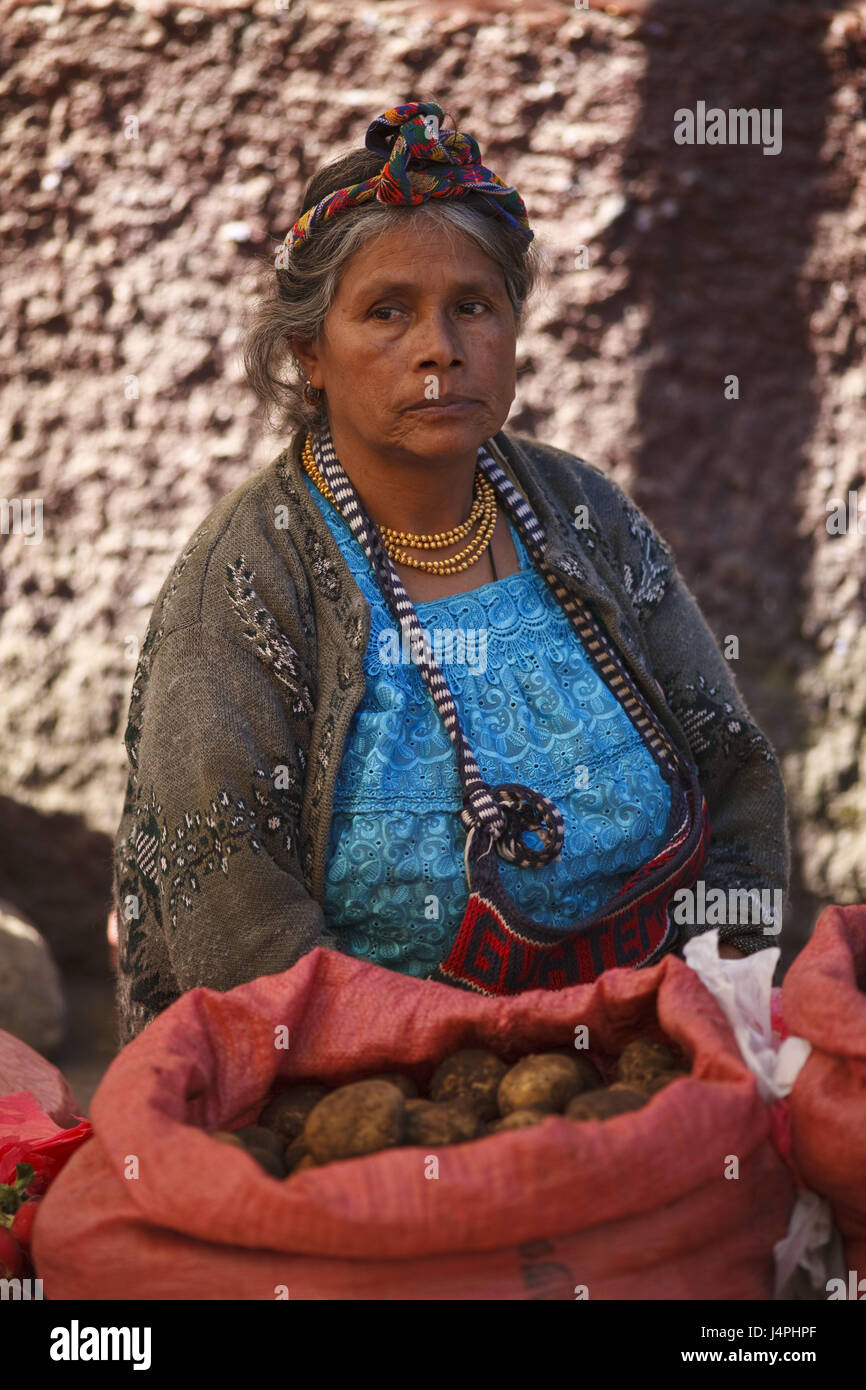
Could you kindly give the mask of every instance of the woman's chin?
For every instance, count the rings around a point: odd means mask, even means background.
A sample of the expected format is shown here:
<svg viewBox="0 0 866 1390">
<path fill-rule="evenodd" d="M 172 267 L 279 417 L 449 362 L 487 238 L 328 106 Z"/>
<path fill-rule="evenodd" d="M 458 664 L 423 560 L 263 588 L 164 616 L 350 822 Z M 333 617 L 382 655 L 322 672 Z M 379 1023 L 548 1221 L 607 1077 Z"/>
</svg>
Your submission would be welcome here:
<svg viewBox="0 0 866 1390">
<path fill-rule="evenodd" d="M 480 405 L 468 407 L 424 408 L 404 413 L 403 421 L 404 427 L 403 436 L 405 444 L 420 453 L 447 451 L 451 453 L 476 448 L 491 432 L 488 412 Z"/>
</svg>

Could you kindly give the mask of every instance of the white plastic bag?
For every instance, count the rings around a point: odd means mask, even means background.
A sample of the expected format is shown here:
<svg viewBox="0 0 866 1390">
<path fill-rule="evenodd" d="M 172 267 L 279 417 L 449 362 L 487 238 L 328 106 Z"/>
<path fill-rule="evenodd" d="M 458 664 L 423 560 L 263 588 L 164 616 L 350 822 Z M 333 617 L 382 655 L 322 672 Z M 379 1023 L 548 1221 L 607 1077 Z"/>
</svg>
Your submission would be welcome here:
<svg viewBox="0 0 866 1390">
<path fill-rule="evenodd" d="M 718 929 L 709 930 L 690 939 L 684 947 L 685 962 L 696 972 L 728 1018 L 743 1057 L 756 1078 L 759 1093 L 766 1104 L 788 1095 L 812 1048 L 807 1039 L 791 1036 L 783 1040 L 771 1028 L 771 998 L 772 980 L 780 953 L 777 947 L 769 947 L 735 960 L 718 957 Z M 827 1281 L 834 1277 L 847 1278 L 842 1244 L 827 1201 L 812 1191 L 800 1191 L 791 1216 L 788 1233 L 774 1248 L 776 1271 L 774 1299 L 826 1298 Z"/>
</svg>

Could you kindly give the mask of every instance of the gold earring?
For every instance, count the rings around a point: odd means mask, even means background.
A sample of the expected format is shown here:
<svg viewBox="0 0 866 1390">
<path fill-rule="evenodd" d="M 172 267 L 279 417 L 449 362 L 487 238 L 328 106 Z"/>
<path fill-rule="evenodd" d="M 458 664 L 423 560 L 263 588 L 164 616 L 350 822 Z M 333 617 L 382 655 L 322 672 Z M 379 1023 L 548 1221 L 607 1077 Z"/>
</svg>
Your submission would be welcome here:
<svg viewBox="0 0 866 1390">
<path fill-rule="evenodd" d="M 324 392 L 319 388 L 314 388 L 308 379 L 303 388 L 303 396 L 306 402 L 311 405 L 318 405 Z"/>
</svg>

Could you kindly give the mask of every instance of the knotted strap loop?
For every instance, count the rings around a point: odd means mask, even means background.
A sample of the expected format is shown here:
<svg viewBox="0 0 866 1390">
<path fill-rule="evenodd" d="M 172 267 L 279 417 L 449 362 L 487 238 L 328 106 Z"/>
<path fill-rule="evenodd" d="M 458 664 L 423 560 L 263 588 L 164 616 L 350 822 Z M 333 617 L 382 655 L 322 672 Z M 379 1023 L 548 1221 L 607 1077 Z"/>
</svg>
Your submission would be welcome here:
<svg viewBox="0 0 866 1390">
<path fill-rule="evenodd" d="M 505 784 L 493 787 L 480 783 L 464 794 L 461 821 L 466 831 L 486 829 L 500 857 L 521 867 L 539 867 L 556 859 L 561 852 L 564 841 L 564 819 L 556 805 L 542 793 L 520 784 Z M 536 831 L 542 839 L 542 846 L 535 848 L 526 845 L 522 835 L 527 831 Z"/>
<path fill-rule="evenodd" d="M 467 833 L 473 829 L 487 829 L 492 839 L 497 840 L 506 829 L 506 817 L 495 795 L 495 790 L 482 780 L 463 792 L 461 822 Z"/>
</svg>

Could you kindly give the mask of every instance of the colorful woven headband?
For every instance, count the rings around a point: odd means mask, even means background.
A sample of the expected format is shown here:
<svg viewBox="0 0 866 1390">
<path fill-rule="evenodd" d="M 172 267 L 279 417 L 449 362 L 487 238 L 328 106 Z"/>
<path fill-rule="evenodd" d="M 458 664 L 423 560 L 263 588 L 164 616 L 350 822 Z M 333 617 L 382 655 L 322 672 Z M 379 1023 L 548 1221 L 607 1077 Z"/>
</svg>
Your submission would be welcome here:
<svg viewBox="0 0 866 1390">
<path fill-rule="evenodd" d="M 287 234 L 283 244 L 288 251 L 320 222 L 324 222 L 341 212 L 374 200 L 382 203 L 418 205 L 432 198 L 452 198 L 472 193 L 482 196 L 494 212 L 505 219 L 525 237 L 527 244 L 535 235 L 529 227 L 525 205 L 515 189 L 504 184 L 493 172 L 481 164 L 479 147 L 472 136 L 456 131 L 438 129 L 443 110 L 434 102 L 413 102 L 388 110 L 369 124 L 365 141 L 367 150 L 385 156 L 387 162 L 379 174 L 362 182 L 335 191 L 304 213 Z M 281 246 L 275 264 L 280 267 L 280 253 L 287 254 Z"/>
</svg>

